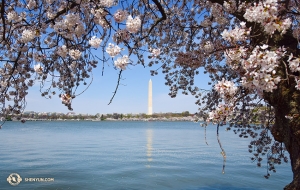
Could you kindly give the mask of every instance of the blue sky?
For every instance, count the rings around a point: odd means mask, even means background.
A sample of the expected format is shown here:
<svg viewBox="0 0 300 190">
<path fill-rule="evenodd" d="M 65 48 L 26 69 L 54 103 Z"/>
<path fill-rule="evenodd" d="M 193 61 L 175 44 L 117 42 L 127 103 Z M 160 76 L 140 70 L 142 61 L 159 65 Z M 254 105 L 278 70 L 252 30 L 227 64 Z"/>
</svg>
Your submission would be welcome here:
<svg viewBox="0 0 300 190">
<path fill-rule="evenodd" d="M 149 67 L 144 68 L 142 65 L 129 65 L 127 69 L 123 71 L 121 84 L 113 101 L 109 106 L 108 104 L 111 98 L 115 89 L 117 82 L 119 70 L 115 70 L 111 62 L 106 65 L 104 72 L 104 76 L 101 76 L 102 66 L 102 62 L 93 72 L 94 78 L 93 82 L 87 91 L 73 100 L 73 111 L 77 113 L 86 113 L 90 114 L 103 113 L 147 113 L 148 95 L 148 83 L 151 78 L 153 85 L 153 112 L 157 113 L 162 112 L 177 112 L 189 111 L 193 113 L 197 111 L 198 107 L 194 103 L 196 99 L 192 96 L 179 94 L 176 98 L 171 98 L 168 96 L 169 90 L 168 86 L 164 86 L 165 80 L 162 72 L 155 76 L 151 76 Z M 26 111 L 47 112 L 59 112 L 66 113 L 70 111 L 61 103 L 61 101 L 56 94 L 52 99 L 46 99 L 40 95 L 38 84 L 31 88 L 27 97 L 27 104 Z M 195 82 L 199 84 L 204 89 L 208 80 L 206 76 L 199 76 Z"/>
</svg>

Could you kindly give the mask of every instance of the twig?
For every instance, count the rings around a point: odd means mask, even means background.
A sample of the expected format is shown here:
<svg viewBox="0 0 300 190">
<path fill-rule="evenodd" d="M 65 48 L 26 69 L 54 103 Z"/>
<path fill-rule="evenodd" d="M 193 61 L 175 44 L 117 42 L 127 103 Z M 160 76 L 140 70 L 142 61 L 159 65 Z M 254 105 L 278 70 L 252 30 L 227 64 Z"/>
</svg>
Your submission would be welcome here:
<svg viewBox="0 0 300 190">
<path fill-rule="evenodd" d="M 286 63 L 284 62 L 286 61 L 282 61 L 285 67 L 286 77 L 286 79 L 289 86 L 289 76 Z"/>
<path fill-rule="evenodd" d="M 123 70 L 121 69 L 119 73 L 117 85 L 112 97 L 110 100 L 111 101 L 107 104 L 109 105 L 113 102 L 112 101 L 114 98 L 116 94 L 120 83 L 121 75 L 121 74 Z"/>
<path fill-rule="evenodd" d="M 205 124 L 204 128 L 205 126 L 205 142 L 208 146 L 206 135 L 206 128 L 207 126 Z"/>
<path fill-rule="evenodd" d="M 217 139 L 220 147 L 222 151 L 221 153 L 223 157 L 223 165 L 222 172 L 224 175 L 225 171 L 225 167 L 226 159 L 226 154 L 221 144 L 221 142 L 219 138 L 219 127 L 220 123 L 218 123 L 217 128 Z"/>
</svg>

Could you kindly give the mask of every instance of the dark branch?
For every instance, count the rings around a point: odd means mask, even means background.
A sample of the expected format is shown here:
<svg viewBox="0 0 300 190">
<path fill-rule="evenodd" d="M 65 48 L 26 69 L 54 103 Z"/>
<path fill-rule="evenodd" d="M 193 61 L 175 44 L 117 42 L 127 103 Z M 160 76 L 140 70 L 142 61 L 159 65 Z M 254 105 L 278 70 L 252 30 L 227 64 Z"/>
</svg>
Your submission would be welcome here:
<svg viewBox="0 0 300 190">
<path fill-rule="evenodd" d="M 118 79 L 117 85 L 112 97 L 110 100 L 111 101 L 107 104 L 109 105 L 113 102 L 112 101 L 114 98 L 116 94 L 120 83 L 121 75 L 121 74 L 123 70 L 120 70 L 119 74 Z"/>
</svg>

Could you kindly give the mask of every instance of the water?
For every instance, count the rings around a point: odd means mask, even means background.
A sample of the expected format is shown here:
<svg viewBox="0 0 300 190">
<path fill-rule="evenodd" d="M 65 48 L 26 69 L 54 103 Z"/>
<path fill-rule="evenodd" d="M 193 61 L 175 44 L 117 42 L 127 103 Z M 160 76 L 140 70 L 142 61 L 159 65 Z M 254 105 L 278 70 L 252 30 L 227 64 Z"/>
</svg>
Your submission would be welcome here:
<svg viewBox="0 0 300 190">
<path fill-rule="evenodd" d="M 78 122 L 39 122 L 27 122 L 23 125 L 19 122 L 6 122 L 0 132 L 0 189 L 110 189 L 172 189 L 197 190 L 230 189 L 235 190 L 242 189 L 246 190 L 255 189 L 281 189 L 292 180 L 292 172 L 289 164 L 283 164 L 277 167 L 277 173 L 271 174 L 271 178 L 267 180 L 263 176 L 267 171 L 265 161 L 261 169 L 249 160 L 251 154 L 247 152 L 248 139 L 241 139 L 231 131 L 226 132 L 224 127 L 220 129 L 220 138 L 227 155 L 225 174 L 222 174 L 223 159 L 216 137 L 216 131 L 214 126 L 208 126 L 207 131 L 208 147 L 204 142 L 204 129 L 195 123 L 189 122 Z M 16 173 L 20 175 L 23 181 L 15 187 L 6 182 L 10 173 Z M 25 178 L 55 178 L 50 182 L 25 182 Z"/>
</svg>

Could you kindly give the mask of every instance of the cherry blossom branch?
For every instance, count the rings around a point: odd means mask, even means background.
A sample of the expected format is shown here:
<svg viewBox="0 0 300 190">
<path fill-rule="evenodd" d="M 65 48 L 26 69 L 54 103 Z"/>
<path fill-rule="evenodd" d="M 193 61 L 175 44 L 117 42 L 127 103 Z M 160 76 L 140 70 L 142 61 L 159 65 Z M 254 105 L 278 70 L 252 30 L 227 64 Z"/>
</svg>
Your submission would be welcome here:
<svg viewBox="0 0 300 190">
<path fill-rule="evenodd" d="M 50 19 L 46 21 L 45 20 L 45 24 L 49 24 L 51 22 L 56 23 L 54 22 L 56 18 L 57 18 L 61 15 L 62 15 L 68 11 L 69 9 L 73 9 L 75 7 L 79 5 L 80 4 L 78 4 L 74 2 L 72 2 L 70 6 L 68 6 L 62 10 L 58 12 L 57 13 L 54 17 L 55 18 Z"/>
<path fill-rule="evenodd" d="M 217 137 L 218 143 L 222 151 L 221 153 L 223 157 L 223 165 L 222 172 L 224 175 L 225 171 L 225 167 L 226 159 L 226 154 L 222 146 L 219 136 L 219 129 L 220 123 L 218 123 L 217 128 Z"/>
<path fill-rule="evenodd" d="M 5 9 L 5 0 L 2 0 L 1 9 L 1 17 L 3 25 L 3 32 L 2 41 L 5 41 L 6 28 L 5 23 L 4 13 Z"/>
<path fill-rule="evenodd" d="M 112 101 L 114 98 L 116 94 L 120 83 L 121 75 L 123 70 L 121 69 L 119 73 L 118 78 L 117 85 L 114 92 L 113 91 L 113 95 L 112 98 L 111 98 L 109 103 L 108 104 L 109 106 L 112 102 Z"/>
</svg>

